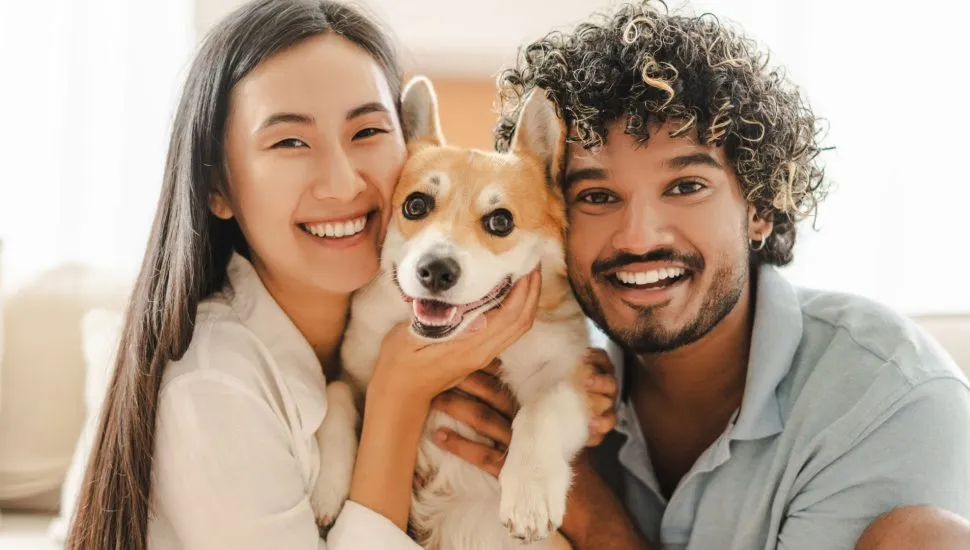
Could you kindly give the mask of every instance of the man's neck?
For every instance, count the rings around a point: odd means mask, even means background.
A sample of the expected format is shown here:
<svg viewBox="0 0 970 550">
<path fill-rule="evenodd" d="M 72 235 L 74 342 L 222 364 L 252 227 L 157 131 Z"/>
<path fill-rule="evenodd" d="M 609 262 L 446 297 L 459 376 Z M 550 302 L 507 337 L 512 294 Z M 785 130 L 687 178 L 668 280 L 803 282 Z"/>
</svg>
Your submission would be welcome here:
<svg viewBox="0 0 970 550">
<path fill-rule="evenodd" d="M 697 341 L 673 351 L 659 354 L 644 354 L 636 357 L 637 365 L 631 365 L 634 397 L 658 399 L 675 411 L 691 411 L 702 416 L 708 416 L 710 412 L 738 403 L 744 391 L 753 320 L 752 293 L 749 288 L 745 288 L 734 309 L 717 324 L 713 330 Z"/>
<path fill-rule="evenodd" d="M 626 366 L 631 379 L 632 404 L 650 453 L 650 459 L 662 493 L 669 498 L 679 483 L 699 457 L 720 435 L 743 400 L 752 325 L 750 290 L 745 288 L 733 310 L 718 323 L 713 330 L 696 342 L 668 353 L 643 355 L 631 358 L 636 364 Z"/>
<path fill-rule="evenodd" d="M 308 287 L 298 288 L 290 284 L 283 284 L 259 266 L 255 268 L 267 290 L 309 343 L 329 378 L 336 375 L 338 364 L 337 352 L 347 324 L 350 296 L 346 294 L 335 294 Z"/>
</svg>

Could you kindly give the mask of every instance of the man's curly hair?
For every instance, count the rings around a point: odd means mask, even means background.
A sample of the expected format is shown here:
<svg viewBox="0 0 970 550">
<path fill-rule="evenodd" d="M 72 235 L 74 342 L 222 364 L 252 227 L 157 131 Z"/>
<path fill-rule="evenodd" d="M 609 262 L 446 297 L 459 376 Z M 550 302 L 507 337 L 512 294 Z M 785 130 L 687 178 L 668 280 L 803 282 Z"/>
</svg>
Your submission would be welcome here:
<svg viewBox="0 0 970 550">
<path fill-rule="evenodd" d="M 508 149 L 523 98 L 535 88 L 547 89 L 559 112 L 585 149 L 595 148 L 605 143 L 608 125 L 625 117 L 626 132 L 640 141 L 648 140 L 648 123 L 676 123 L 672 137 L 695 132 L 701 143 L 724 146 L 745 195 L 761 217 L 774 221 L 774 228 L 763 248 L 754 254 L 756 261 L 782 266 L 792 261 L 796 222 L 813 213 L 826 192 L 823 171 L 816 160 L 820 151 L 818 121 L 797 89 L 789 85 L 782 70 L 767 70 L 768 55 L 758 50 L 754 42 L 708 14 L 697 17 L 674 15 L 647 2 L 625 5 L 610 15 L 602 14 L 567 33 L 555 31 L 524 48 L 516 66 L 503 72 L 499 78 L 502 116 L 495 130 L 495 146 L 500 152 Z"/>
</svg>

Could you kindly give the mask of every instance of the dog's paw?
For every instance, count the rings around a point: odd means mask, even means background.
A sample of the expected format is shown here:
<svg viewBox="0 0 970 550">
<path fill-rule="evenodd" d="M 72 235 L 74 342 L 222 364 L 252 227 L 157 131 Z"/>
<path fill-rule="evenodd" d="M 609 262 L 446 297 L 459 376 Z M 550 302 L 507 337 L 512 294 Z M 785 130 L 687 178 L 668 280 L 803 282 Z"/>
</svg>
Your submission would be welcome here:
<svg viewBox="0 0 970 550">
<path fill-rule="evenodd" d="M 501 488 L 500 507 L 500 520 L 508 529 L 511 536 L 528 543 L 532 543 L 546 538 L 561 526 L 565 512 L 566 501 L 570 483 L 570 473 L 568 465 L 560 459 L 527 462 L 523 460 L 507 461 L 500 474 L 499 480 Z"/>
<path fill-rule="evenodd" d="M 310 498 L 317 525 L 323 533 L 331 526 L 348 498 L 350 486 L 350 474 L 338 473 L 336 468 L 332 467 L 321 472 Z"/>
<path fill-rule="evenodd" d="M 329 409 L 323 422 L 316 434 L 319 446 L 320 462 L 320 471 L 310 497 L 310 502 L 319 528 L 324 531 L 332 525 L 348 497 L 357 451 L 356 427 L 357 417 L 349 388 L 343 382 L 335 382 L 328 385 Z"/>
</svg>

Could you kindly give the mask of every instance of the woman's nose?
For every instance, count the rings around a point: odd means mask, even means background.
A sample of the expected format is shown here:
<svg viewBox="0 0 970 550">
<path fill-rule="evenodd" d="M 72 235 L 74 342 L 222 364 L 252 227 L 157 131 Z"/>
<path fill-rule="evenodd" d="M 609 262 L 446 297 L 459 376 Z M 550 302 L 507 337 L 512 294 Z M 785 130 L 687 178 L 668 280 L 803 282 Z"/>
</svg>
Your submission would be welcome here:
<svg viewBox="0 0 970 550">
<path fill-rule="evenodd" d="M 348 202 L 354 199 L 365 188 L 365 182 L 350 158 L 341 146 L 334 146 L 329 153 L 321 159 L 321 167 L 317 181 L 313 188 L 313 196 L 318 199 L 333 199 L 343 202 Z"/>
</svg>

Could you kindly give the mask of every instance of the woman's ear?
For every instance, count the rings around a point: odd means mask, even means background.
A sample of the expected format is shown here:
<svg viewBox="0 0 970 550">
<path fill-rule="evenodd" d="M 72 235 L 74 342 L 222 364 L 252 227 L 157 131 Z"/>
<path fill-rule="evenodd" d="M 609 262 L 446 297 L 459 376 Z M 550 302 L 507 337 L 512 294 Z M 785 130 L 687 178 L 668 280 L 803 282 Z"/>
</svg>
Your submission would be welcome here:
<svg viewBox="0 0 970 550">
<path fill-rule="evenodd" d="M 755 242 L 760 242 L 765 240 L 771 235 L 773 228 L 773 221 L 770 214 L 765 217 L 761 217 L 754 206 L 748 205 L 748 240 Z"/>
<path fill-rule="evenodd" d="M 210 193 L 208 202 L 210 211 L 217 217 L 223 220 L 228 220 L 233 217 L 233 213 L 229 203 L 221 193 Z"/>
</svg>

